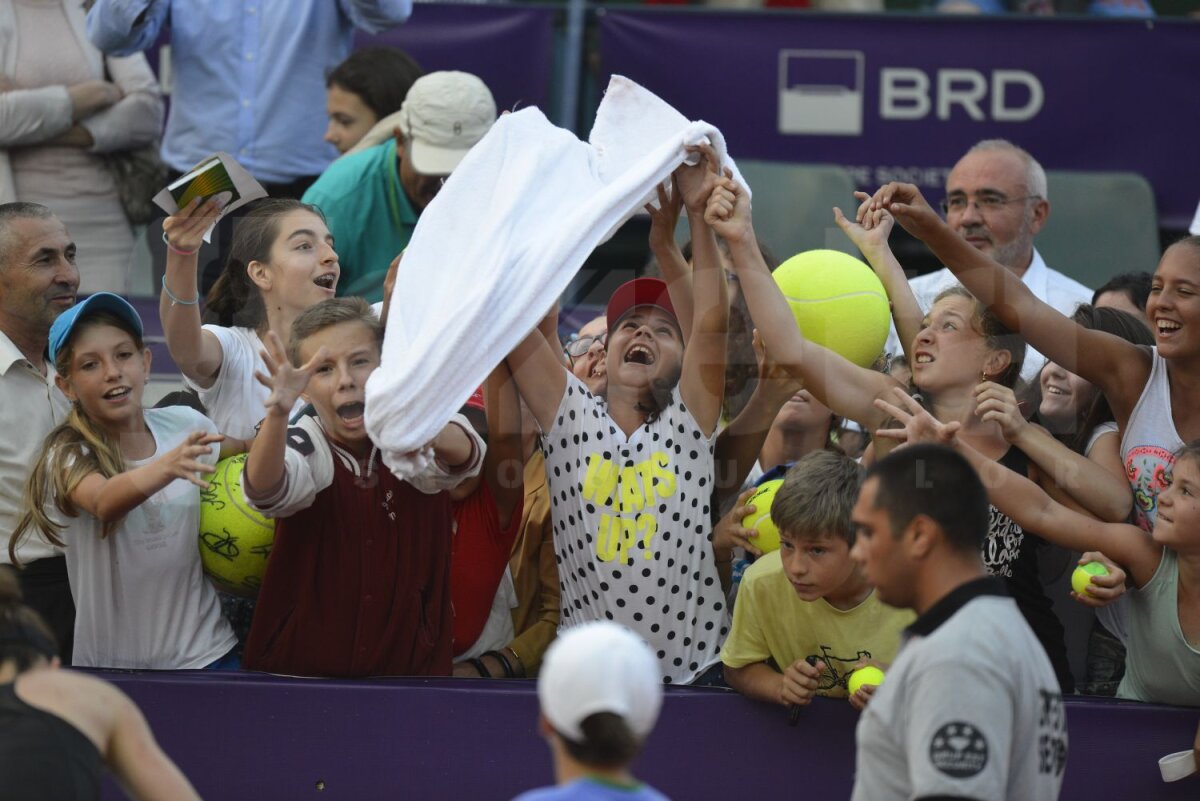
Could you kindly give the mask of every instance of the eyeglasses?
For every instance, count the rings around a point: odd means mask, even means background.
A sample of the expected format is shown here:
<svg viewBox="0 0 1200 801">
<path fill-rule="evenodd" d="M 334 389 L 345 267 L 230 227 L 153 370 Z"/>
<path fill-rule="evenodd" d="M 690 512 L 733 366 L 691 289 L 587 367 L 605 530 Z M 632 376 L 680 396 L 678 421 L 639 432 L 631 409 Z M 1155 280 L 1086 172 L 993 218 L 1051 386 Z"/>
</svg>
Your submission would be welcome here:
<svg viewBox="0 0 1200 801">
<path fill-rule="evenodd" d="M 590 349 L 593 343 L 599 343 L 602 347 L 606 347 L 607 336 L 607 332 L 597 336 L 586 336 L 580 337 L 574 334 L 564 345 L 564 351 L 572 360 L 580 357 L 586 354 Z"/>
<path fill-rule="evenodd" d="M 983 213 L 994 212 L 1009 204 L 1034 199 L 1041 199 L 1040 195 L 1034 194 L 1010 199 L 1001 194 L 995 193 L 984 193 L 972 197 L 962 194 L 955 194 L 942 200 L 941 207 L 944 214 L 955 213 L 964 213 L 967 209 L 969 204 L 973 201 L 977 210 Z"/>
</svg>

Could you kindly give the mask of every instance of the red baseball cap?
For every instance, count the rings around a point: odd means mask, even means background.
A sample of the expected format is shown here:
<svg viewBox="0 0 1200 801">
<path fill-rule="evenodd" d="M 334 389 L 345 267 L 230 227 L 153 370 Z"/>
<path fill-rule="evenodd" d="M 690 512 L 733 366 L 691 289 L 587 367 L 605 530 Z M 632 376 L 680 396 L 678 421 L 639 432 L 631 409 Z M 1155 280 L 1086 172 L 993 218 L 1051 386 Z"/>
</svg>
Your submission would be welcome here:
<svg viewBox="0 0 1200 801">
<path fill-rule="evenodd" d="M 643 306 L 657 307 L 671 316 L 678 326 L 677 316 L 670 299 L 666 283 L 660 279 L 647 277 L 640 277 L 627 282 L 618 287 L 611 297 L 606 309 L 606 318 L 608 329 L 613 329 L 623 316 L 635 308 Z"/>
</svg>

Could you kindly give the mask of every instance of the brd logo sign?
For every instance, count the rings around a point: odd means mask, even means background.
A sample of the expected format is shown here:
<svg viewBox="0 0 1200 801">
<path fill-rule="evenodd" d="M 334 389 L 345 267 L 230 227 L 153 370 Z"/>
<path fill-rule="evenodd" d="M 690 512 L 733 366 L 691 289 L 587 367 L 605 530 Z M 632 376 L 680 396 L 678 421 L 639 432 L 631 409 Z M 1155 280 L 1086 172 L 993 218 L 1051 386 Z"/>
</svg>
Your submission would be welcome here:
<svg viewBox="0 0 1200 801">
<path fill-rule="evenodd" d="M 961 68 L 947 68 L 930 71 L 905 67 L 883 67 L 878 72 L 878 117 L 885 121 L 907 121 L 927 119 L 948 120 L 961 115 L 975 121 L 1022 122 L 1034 119 L 1044 106 L 1045 92 L 1037 76 L 1025 70 L 997 69 L 986 72 Z M 866 61 L 863 51 L 837 50 L 780 50 L 778 132 L 800 135 L 860 136 L 863 132 Z"/>
</svg>

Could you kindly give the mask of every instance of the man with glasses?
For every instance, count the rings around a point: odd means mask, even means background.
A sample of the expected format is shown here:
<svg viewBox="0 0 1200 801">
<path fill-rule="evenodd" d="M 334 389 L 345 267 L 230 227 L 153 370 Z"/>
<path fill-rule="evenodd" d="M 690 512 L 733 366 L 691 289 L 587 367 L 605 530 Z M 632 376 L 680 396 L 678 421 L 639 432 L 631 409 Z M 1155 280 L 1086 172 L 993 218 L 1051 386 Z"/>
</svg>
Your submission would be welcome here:
<svg viewBox="0 0 1200 801">
<path fill-rule="evenodd" d="M 381 300 L 385 275 L 391 260 L 407 246 L 421 212 L 435 197 L 451 172 L 490 128 L 497 116 L 493 95 L 480 78 L 464 72 L 444 71 L 427 74 L 413 83 L 399 111 L 401 121 L 392 140 L 335 161 L 302 197 L 305 202 L 318 206 L 325 215 L 339 257 L 340 275 L 337 290 L 338 296 L 361 296 L 372 302 Z"/>
<path fill-rule="evenodd" d="M 1039 163 L 1025 150 L 1004 140 L 994 139 L 979 142 L 960 159 L 948 176 L 943 207 L 948 224 L 970 243 L 1019 276 L 1036 296 L 1068 316 L 1072 314 L 1078 304 L 1090 302 L 1091 290 L 1063 274 L 1048 267 L 1034 245 L 1034 237 L 1046 223 L 1050 210 L 1045 172 Z M 944 269 L 912 279 L 909 284 L 921 309 L 928 310 L 939 292 L 959 282 L 948 269 Z M 1046 360 L 1041 354 L 1029 348 L 1020 377 L 1027 382 L 1035 377 Z M 893 326 L 886 349 L 894 355 L 903 351 Z"/>
</svg>

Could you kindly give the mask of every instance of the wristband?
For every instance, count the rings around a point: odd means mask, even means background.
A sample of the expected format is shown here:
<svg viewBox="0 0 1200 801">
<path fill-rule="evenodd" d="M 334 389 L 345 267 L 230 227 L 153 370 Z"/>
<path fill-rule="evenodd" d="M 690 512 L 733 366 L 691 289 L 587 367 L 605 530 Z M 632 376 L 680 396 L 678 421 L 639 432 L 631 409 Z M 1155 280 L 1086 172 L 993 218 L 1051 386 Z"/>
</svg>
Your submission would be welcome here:
<svg viewBox="0 0 1200 801">
<path fill-rule="evenodd" d="M 515 673 L 511 661 L 500 651 L 492 650 L 484 653 L 483 657 L 491 656 L 501 663 L 503 669 L 505 674 L 505 678 L 515 678 Z"/>
<path fill-rule="evenodd" d="M 162 280 L 162 289 L 171 301 L 171 306 L 179 305 L 188 306 L 197 305 L 199 302 L 199 294 L 197 291 L 197 297 L 191 300 L 183 300 L 174 295 L 165 283 L 165 274 Z"/>
<path fill-rule="evenodd" d="M 467 660 L 477 671 L 482 678 L 493 678 L 490 672 L 480 658 L 472 658 Z"/>
<path fill-rule="evenodd" d="M 169 240 L 166 232 L 164 229 L 162 236 L 162 240 L 170 252 L 182 256 L 189 256 L 194 255 L 198 252 L 199 248 L 189 251 L 181 250 L 175 247 Z"/>
</svg>

